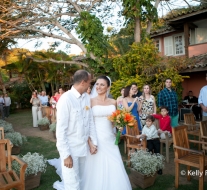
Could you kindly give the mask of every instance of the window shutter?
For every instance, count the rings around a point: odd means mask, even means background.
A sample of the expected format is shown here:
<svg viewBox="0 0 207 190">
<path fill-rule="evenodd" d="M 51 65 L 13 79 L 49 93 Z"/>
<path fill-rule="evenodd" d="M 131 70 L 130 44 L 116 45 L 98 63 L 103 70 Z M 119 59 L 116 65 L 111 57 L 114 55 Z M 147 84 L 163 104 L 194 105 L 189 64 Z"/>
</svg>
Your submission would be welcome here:
<svg viewBox="0 0 207 190">
<path fill-rule="evenodd" d="M 164 54 L 167 56 L 169 56 L 173 55 L 173 40 L 172 36 L 168 36 L 170 37 L 165 37 L 164 40 L 164 52 L 165 50 Z"/>
</svg>

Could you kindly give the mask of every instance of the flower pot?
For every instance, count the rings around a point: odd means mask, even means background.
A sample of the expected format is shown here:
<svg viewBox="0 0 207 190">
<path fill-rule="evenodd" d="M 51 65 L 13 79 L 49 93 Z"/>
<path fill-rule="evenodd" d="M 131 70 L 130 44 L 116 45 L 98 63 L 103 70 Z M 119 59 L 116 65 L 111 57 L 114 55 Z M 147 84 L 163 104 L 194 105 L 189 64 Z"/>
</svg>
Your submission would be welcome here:
<svg viewBox="0 0 207 190">
<path fill-rule="evenodd" d="M 154 176 L 147 176 L 142 174 L 138 172 L 133 169 L 129 169 L 131 170 L 130 178 L 132 182 L 133 183 L 137 186 L 142 187 L 140 188 L 144 189 L 153 185 L 155 181 L 156 177 L 156 173 Z"/>
<path fill-rule="evenodd" d="M 13 145 L 11 152 L 12 155 L 15 155 L 20 154 L 20 147 L 15 145 Z"/>
<path fill-rule="evenodd" d="M 35 188 L 39 186 L 40 184 L 41 172 L 38 172 L 37 175 L 30 175 L 26 177 L 25 178 L 25 190 L 30 190 Z"/>
<path fill-rule="evenodd" d="M 49 124 L 45 124 L 47 125 L 38 125 L 39 129 L 43 131 L 44 130 L 48 130 L 49 128 Z"/>
<path fill-rule="evenodd" d="M 56 140 L 56 131 L 51 131 L 53 132 L 53 136 Z"/>
</svg>

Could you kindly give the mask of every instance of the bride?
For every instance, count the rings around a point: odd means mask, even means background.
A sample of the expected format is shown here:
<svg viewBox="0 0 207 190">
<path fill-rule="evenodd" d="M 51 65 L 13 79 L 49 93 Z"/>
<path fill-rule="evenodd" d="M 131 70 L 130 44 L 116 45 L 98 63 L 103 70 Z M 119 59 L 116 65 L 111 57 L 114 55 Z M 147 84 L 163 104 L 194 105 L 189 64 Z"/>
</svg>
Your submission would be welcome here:
<svg viewBox="0 0 207 190">
<path fill-rule="evenodd" d="M 98 152 L 94 155 L 88 154 L 86 158 L 85 167 L 83 175 L 83 181 L 81 190 L 132 190 L 129 179 L 126 173 L 120 153 L 117 145 L 115 145 L 115 135 L 113 131 L 113 127 L 111 122 L 106 118 L 110 115 L 116 110 L 116 100 L 108 98 L 107 97 L 110 87 L 110 79 L 105 76 L 101 76 L 96 80 L 95 88 L 97 93 L 96 97 L 91 99 L 91 104 L 94 120 L 97 135 L 98 143 Z M 93 95 L 94 88 L 92 92 Z"/>
<path fill-rule="evenodd" d="M 112 124 L 107 118 L 110 115 L 116 110 L 116 100 L 107 98 L 111 84 L 110 78 L 104 76 L 100 76 L 97 80 L 95 85 L 91 93 L 92 98 L 91 101 L 91 107 L 93 114 L 96 131 L 97 135 L 98 145 L 98 151 L 95 155 L 91 155 L 89 150 L 86 158 L 84 170 L 82 174 L 81 186 L 81 190 L 131 190 L 132 188 L 127 174 L 126 173 L 118 146 L 115 143 L 115 136 Z M 53 159 L 54 160 L 49 160 L 49 163 L 57 168 L 57 173 L 61 176 L 61 171 L 60 165 L 57 160 Z M 53 186 L 56 189 L 60 190 L 64 190 L 64 186 L 62 182 L 55 182 Z M 90 144 L 90 138 L 89 141 Z"/>
</svg>

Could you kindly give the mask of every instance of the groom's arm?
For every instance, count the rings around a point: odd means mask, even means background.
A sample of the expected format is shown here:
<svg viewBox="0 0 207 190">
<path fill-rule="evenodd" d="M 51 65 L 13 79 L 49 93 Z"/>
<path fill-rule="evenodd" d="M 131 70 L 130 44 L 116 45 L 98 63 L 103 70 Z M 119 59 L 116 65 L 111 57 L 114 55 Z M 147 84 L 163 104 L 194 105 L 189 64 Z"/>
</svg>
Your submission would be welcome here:
<svg viewBox="0 0 207 190">
<path fill-rule="evenodd" d="M 91 139 L 93 144 L 96 146 L 98 145 L 97 142 L 97 138 L 94 122 L 91 108 L 89 111 L 90 111 L 89 116 L 89 135 Z"/>
<path fill-rule="evenodd" d="M 69 126 L 70 110 L 70 105 L 67 101 L 65 97 L 66 96 L 64 96 L 60 98 L 57 104 L 57 120 L 56 135 L 57 141 L 56 145 L 59 152 L 61 158 L 64 159 L 68 158 L 71 155 L 70 148 L 68 140 L 68 138 L 67 134 Z"/>
</svg>

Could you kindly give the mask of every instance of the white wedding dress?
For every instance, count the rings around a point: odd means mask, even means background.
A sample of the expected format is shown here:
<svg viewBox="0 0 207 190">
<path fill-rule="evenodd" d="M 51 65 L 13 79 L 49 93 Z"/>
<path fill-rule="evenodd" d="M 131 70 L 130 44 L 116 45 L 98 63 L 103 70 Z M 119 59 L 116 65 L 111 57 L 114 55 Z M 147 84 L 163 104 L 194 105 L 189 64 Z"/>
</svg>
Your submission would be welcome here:
<svg viewBox="0 0 207 190">
<path fill-rule="evenodd" d="M 94 155 L 88 154 L 86 160 L 84 172 L 83 177 L 83 186 L 81 190 L 132 190 L 131 185 L 127 174 L 126 173 L 121 156 L 119 149 L 117 145 L 115 145 L 115 136 L 113 130 L 112 123 L 106 118 L 110 115 L 116 110 L 114 105 L 103 106 L 97 105 L 92 108 L 94 119 L 96 129 L 98 144 L 98 152 Z"/>
<path fill-rule="evenodd" d="M 96 130 L 98 143 L 98 151 L 95 155 L 91 155 L 89 151 L 86 159 L 81 188 L 81 190 L 131 190 L 132 188 L 127 174 L 125 170 L 119 149 L 117 145 L 115 145 L 115 136 L 113 130 L 112 123 L 106 118 L 110 115 L 117 109 L 114 105 L 103 106 L 97 105 L 92 108 Z M 48 160 L 49 163 L 57 168 L 57 173 L 61 176 L 60 160 L 54 159 L 52 160 Z M 62 182 L 57 181 L 53 185 L 54 188 L 58 190 L 64 190 L 64 186 Z"/>
</svg>

